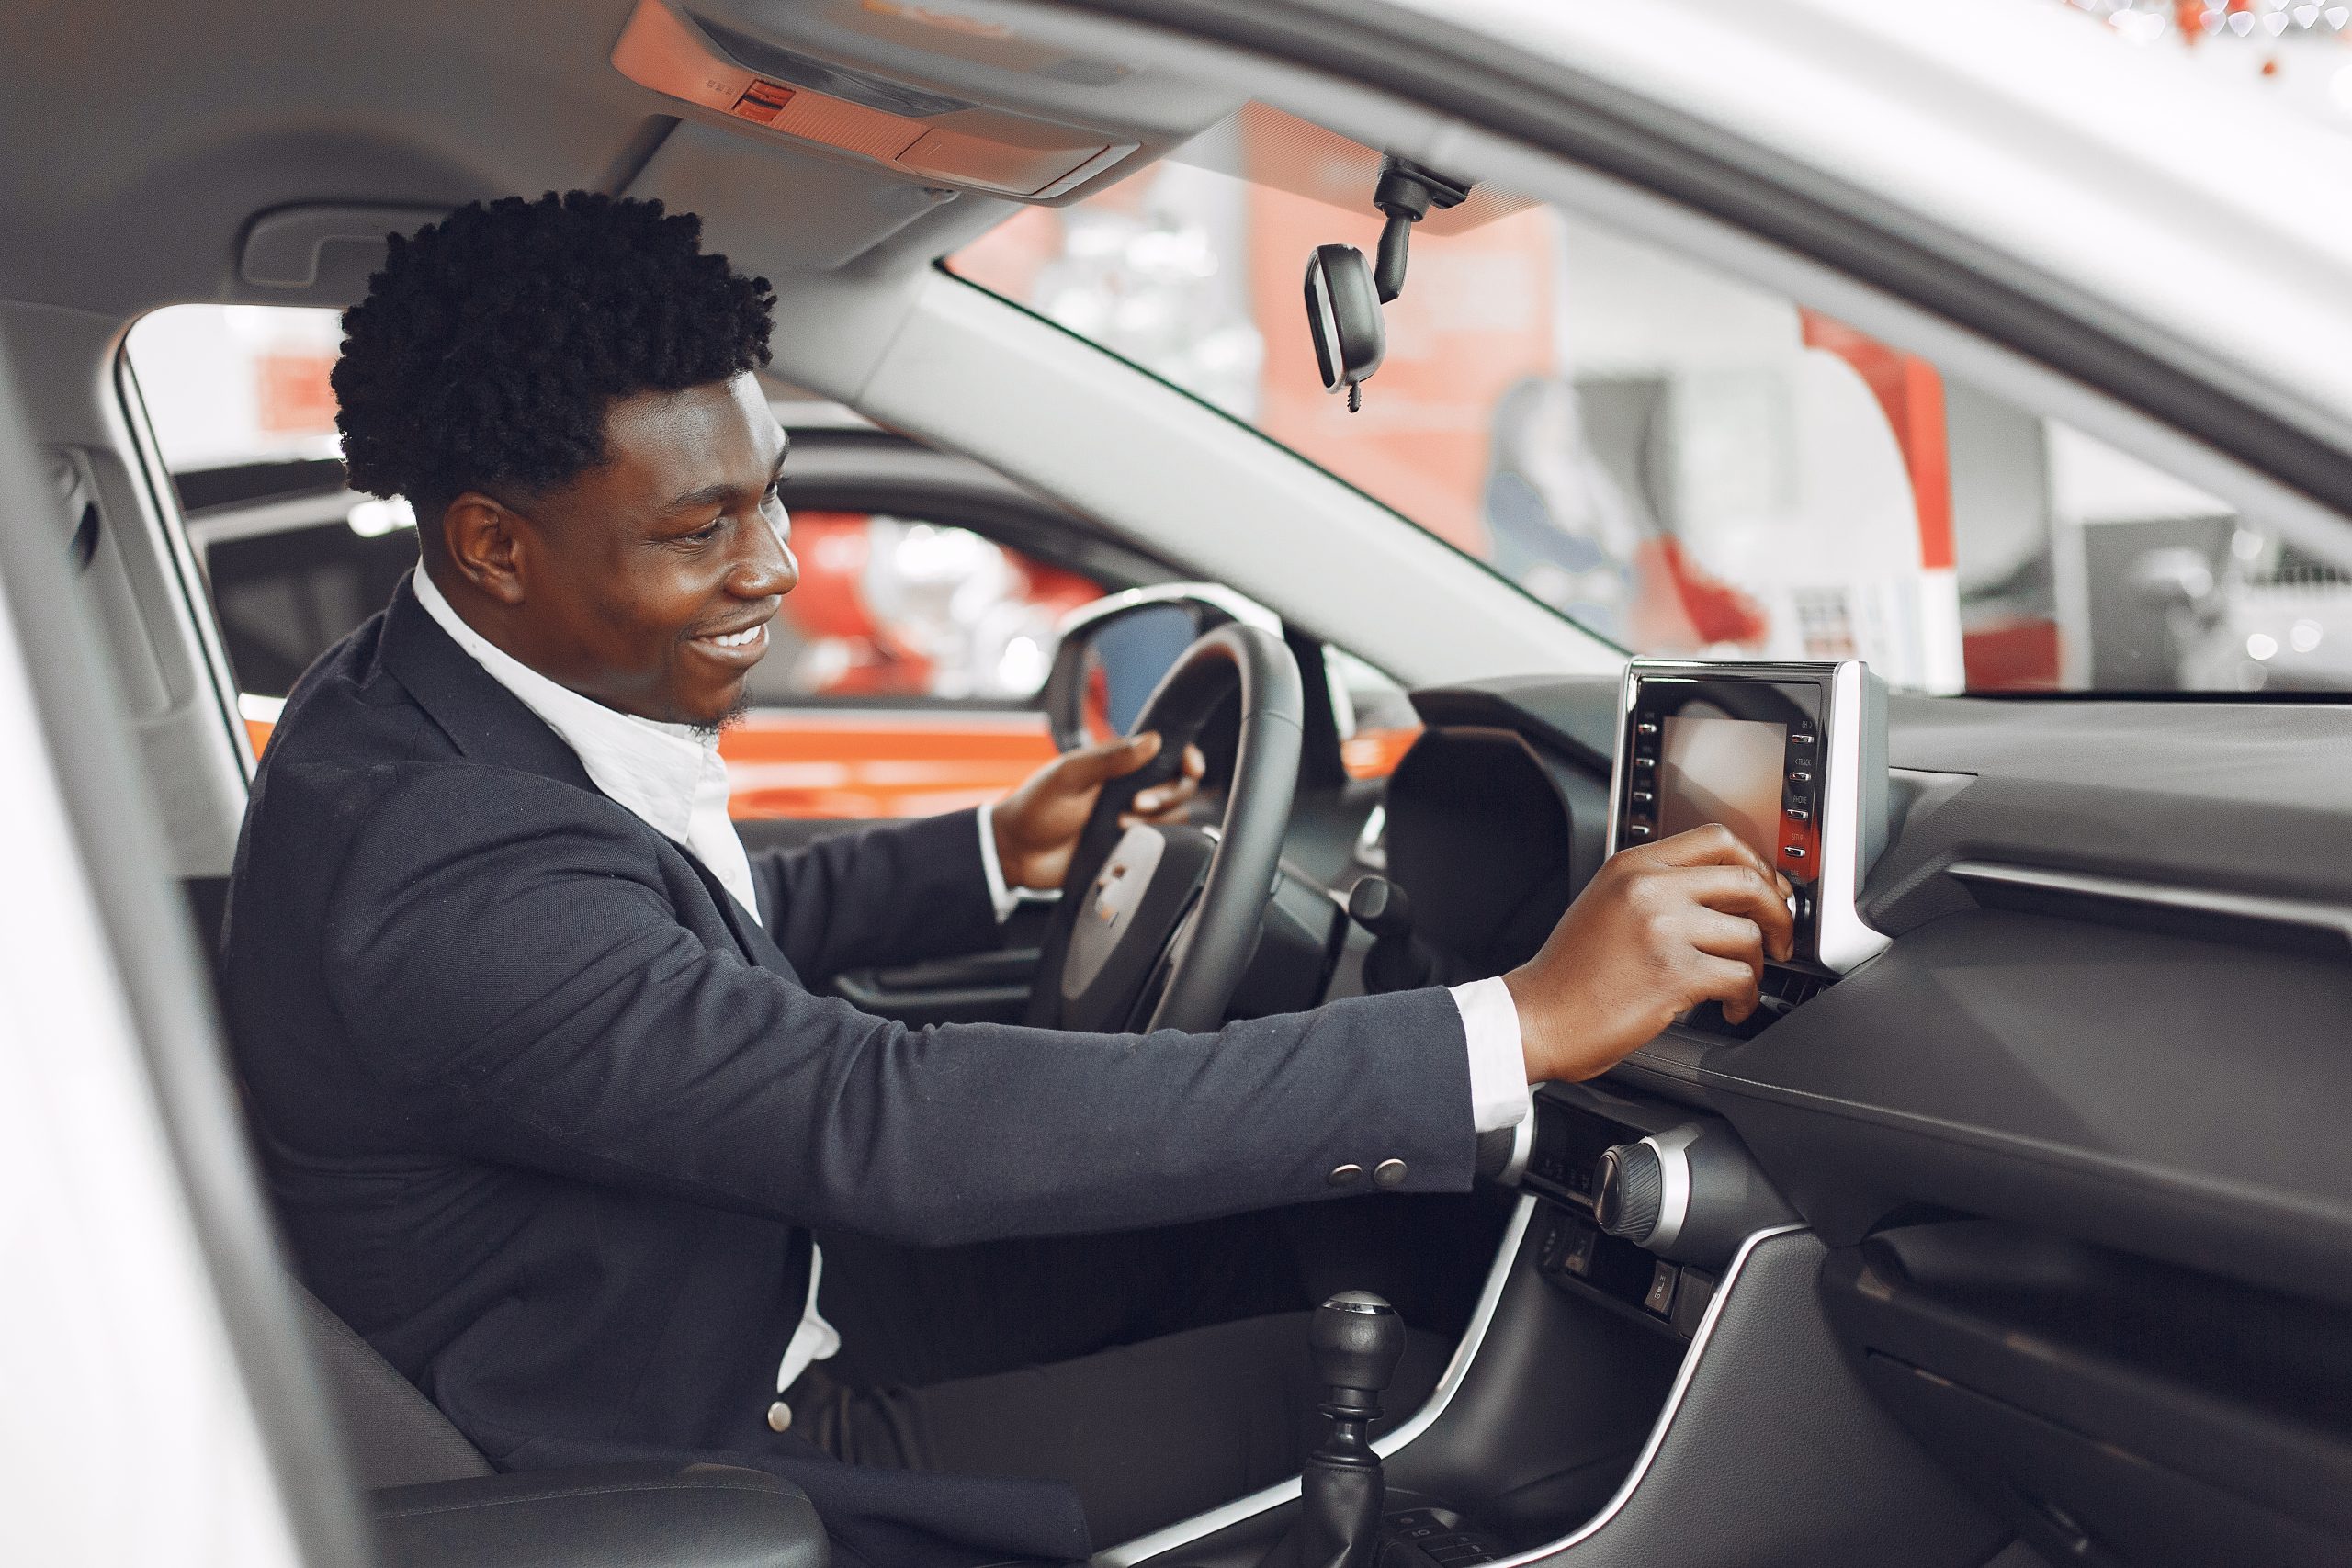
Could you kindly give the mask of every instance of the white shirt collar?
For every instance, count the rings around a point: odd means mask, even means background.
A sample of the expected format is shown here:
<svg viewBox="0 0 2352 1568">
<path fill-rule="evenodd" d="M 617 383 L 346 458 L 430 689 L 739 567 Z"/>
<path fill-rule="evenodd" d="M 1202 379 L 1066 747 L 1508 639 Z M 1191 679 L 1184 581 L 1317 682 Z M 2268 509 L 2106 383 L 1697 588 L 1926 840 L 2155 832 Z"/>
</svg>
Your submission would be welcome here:
<svg viewBox="0 0 2352 1568">
<path fill-rule="evenodd" d="M 656 722 L 610 708 L 555 682 L 498 648 L 461 619 L 421 565 L 412 575 L 416 598 L 435 622 L 494 679 L 526 705 L 575 750 L 591 780 L 603 793 L 696 856 L 757 922 L 760 918 L 748 857 L 728 813 L 729 783 L 715 735 L 686 726 Z"/>
</svg>

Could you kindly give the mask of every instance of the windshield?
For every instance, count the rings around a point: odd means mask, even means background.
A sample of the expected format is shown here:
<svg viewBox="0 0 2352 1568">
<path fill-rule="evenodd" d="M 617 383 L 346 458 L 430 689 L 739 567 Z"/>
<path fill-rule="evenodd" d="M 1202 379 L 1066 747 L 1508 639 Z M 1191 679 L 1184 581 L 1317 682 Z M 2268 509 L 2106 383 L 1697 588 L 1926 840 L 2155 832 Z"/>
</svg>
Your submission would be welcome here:
<svg viewBox="0 0 2352 1568">
<path fill-rule="evenodd" d="M 1594 632 L 1639 653 L 1811 660 L 1862 657 L 1894 685 L 1928 692 L 2275 692 L 2352 690 L 2352 537 L 2287 536 L 2198 489 L 2048 417 L 1984 392 L 1817 310 L 1629 237 L 1589 217 L 1486 188 L 1415 227 L 1404 292 L 1384 309 L 1387 354 L 1355 411 L 1321 387 L 1303 305 L 1302 272 L 1315 246 L 1345 243 L 1373 254 L 1382 221 L 1369 201 L 1380 164 L 1375 152 L 1263 105 L 1251 105 L 1161 164 L 1075 207 L 1026 209 L 950 259 L 953 271 L 1154 372 L 1354 485 Z"/>
</svg>

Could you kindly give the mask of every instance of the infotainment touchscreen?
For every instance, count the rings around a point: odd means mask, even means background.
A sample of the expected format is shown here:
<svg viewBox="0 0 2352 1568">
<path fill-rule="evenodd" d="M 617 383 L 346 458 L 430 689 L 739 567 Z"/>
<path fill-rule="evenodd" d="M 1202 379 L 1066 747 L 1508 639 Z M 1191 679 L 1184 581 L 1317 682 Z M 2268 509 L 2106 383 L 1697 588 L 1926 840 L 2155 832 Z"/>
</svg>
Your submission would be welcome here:
<svg viewBox="0 0 2352 1568">
<path fill-rule="evenodd" d="M 1713 822 L 1728 827 L 1780 871 L 1796 890 L 1797 965 L 1835 974 L 1849 968 L 1884 945 L 1854 911 L 1855 893 L 1885 837 L 1884 691 L 1858 660 L 1822 665 L 1643 660 L 1633 660 L 1627 674 L 1612 795 L 1611 850 L 1668 837 Z"/>
<path fill-rule="evenodd" d="M 1671 835 L 1712 822 L 1722 822 L 1770 861 L 1779 856 L 1782 774 L 1790 728 L 1787 724 L 1733 717 L 1694 704 L 1664 719 L 1656 789 L 1659 834 Z"/>
</svg>

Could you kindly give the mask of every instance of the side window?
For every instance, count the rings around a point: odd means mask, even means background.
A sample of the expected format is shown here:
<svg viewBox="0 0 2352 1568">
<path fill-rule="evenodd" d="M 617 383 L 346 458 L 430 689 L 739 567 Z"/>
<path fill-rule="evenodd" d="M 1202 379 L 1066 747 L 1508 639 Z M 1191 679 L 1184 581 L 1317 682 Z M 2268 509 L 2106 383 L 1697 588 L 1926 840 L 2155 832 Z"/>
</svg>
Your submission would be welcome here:
<svg viewBox="0 0 2352 1568">
<path fill-rule="evenodd" d="M 970 527 L 891 512 L 793 508 L 792 545 L 802 576 L 771 630 L 771 650 L 751 679 L 752 712 L 722 737 L 737 818 L 856 818 L 923 815 L 999 799 L 1056 752 L 1035 698 L 1045 682 L 1061 615 L 1101 595 L 1107 585 L 1039 560 Z"/>
<path fill-rule="evenodd" d="M 1360 779 L 1386 778 L 1421 731 L 1421 724 L 1404 688 L 1388 675 L 1344 650 L 1326 646 L 1325 661 L 1337 728 L 1340 738 L 1342 763 L 1350 776 Z"/>
<path fill-rule="evenodd" d="M 772 650 L 752 677 L 752 700 L 762 706 L 859 705 L 1026 708 L 1044 684 L 1060 617 L 1102 594 L 1102 583 L 1032 558 L 967 527 L 877 512 L 794 509 L 791 542 L 802 576 L 772 635 Z"/>
<path fill-rule="evenodd" d="M 957 519 L 953 504 L 852 510 L 865 482 L 834 460 L 821 487 L 826 506 L 793 506 L 793 545 L 804 575 L 774 626 L 772 649 L 750 682 L 751 710 L 722 737 L 739 818 L 869 818 L 923 814 L 997 798 L 1053 753 L 1034 700 L 1046 676 L 1060 616 L 1117 585 L 1001 542 L 979 519 Z M 155 312 L 134 327 L 128 350 L 209 591 L 254 752 L 266 748 L 284 698 L 307 667 L 384 605 L 418 557 L 413 518 L 404 503 L 357 496 L 343 487 L 329 378 L 339 336 L 334 311 L 187 306 Z M 1039 517 L 1030 532 L 1046 542 L 1066 520 Z M 846 447 L 852 454 L 886 447 L 869 434 Z M 828 438 L 821 428 L 796 435 L 805 447 Z M 791 424 L 797 405 L 779 404 Z"/>
</svg>

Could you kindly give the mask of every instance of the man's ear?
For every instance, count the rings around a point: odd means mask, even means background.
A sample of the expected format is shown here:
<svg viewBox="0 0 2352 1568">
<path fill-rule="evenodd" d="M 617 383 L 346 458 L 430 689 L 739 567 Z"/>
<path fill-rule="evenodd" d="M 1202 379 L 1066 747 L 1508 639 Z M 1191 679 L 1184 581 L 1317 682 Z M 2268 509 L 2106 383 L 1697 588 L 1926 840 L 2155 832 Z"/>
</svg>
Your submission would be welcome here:
<svg viewBox="0 0 2352 1568">
<path fill-rule="evenodd" d="M 442 538 L 450 565 L 460 578 L 481 592 L 505 604 L 519 604 L 525 600 L 523 519 L 503 503 L 479 491 L 464 491 L 446 507 L 441 517 Z"/>
</svg>

